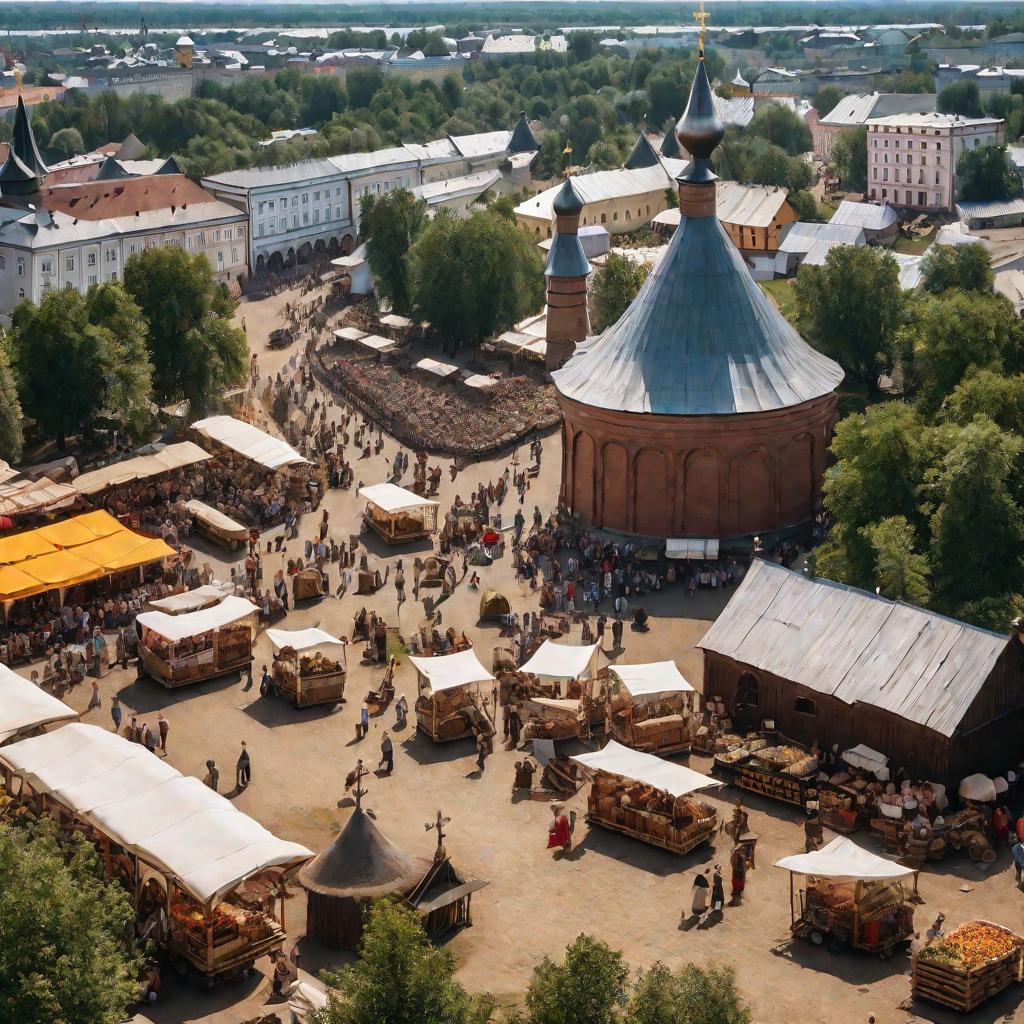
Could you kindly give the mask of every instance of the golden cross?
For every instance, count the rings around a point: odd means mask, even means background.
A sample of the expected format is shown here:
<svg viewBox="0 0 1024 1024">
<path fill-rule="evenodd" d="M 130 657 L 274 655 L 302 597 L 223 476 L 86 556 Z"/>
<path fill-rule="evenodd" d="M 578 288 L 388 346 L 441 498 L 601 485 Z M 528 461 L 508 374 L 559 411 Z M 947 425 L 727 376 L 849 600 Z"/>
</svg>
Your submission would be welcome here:
<svg viewBox="0 0 1024 1024">
<path fill-rule="evenodd" d="M 704 34 L 706 30 L 707 22 L 710 17 L 709 13 L 704 10 L 704 0 L 700 0 L 700 7 L 699 11 L 693 13 L 693 19 L 699 23 L 699 32 L 698 36 L 699 42 L 699 52 L 703 56 L 704 48 Z"/>
</svg>

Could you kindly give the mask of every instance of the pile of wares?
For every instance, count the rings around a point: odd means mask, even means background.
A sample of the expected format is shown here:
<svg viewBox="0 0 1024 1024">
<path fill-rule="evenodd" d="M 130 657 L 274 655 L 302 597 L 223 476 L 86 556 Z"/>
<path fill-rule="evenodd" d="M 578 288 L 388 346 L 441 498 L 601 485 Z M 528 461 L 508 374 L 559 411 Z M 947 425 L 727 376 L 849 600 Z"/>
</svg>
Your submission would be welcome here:
<svg viewBox="0 0 1024 1024">
<path fill-rule="evenodd" d="M 959 925 L 942 939 L 921 950 L 919 954 L 920 958 L 961 967 L 973 968 L 998 960 L 1019 949 L 1024 941 L 1010 930 L 988 922 L 972 921 Z"/>
</svg>

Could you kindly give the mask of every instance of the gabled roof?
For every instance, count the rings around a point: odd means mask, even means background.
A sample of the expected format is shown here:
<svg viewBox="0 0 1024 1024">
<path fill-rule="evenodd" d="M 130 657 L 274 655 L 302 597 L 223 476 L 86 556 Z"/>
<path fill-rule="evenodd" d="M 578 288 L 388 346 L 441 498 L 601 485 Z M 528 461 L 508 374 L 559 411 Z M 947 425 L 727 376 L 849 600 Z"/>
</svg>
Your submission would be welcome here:
<svg viewBox="0 0 1024 1024">
<path fill-rule="evenodd" d="M 660 163 L 659 155 L 654 149 L 647 135 L 645 130 L 641 130 L 623 166 L 625 169 L 632 170 L 656 166 Z"/>
<path fill-rule="evenodd" d="M 851 245 L 865 245 L 864 230 L 856 225 L 825 223 L 796 222 L 791 225 L 778 247 L 778 252 L 793 254 L 808 254 L 816 244 L 821 241 Z"/>
<path fill-rule="evenodd" d="M 673 184 L 668 172 L 660 163 L 655 167 L 649 167 L 632 170 L 609 170 L 574 176 L 573 185 L 581 200 L 586 204 L 662 191 Z M 563 185 L 555 185 L 521 203 L 516 209 L 516 213 L 525 216 L 550 219 L 554 214 L 553 203 Z"/>
<path fill-rule="evenodd" d="M 879 205 L 871 203 L 845 200 L 840 203 L 829 223 L 836 225 L 854 225 L 866 230 L 881 231 L 893 226 L 897 223 L 898 218 L 893 208 L 887 205 Z"/>
<path fill-rule="evenodd" d="M 954 735 L 1007 644 L 1008 637 L 829 580 L 811 579 L 771 562 L 756 558 L 731 600 L 697 646 L 853 705 L 870 705 L 950 737 Z"/>
<path fill-rule="evenodd" d="M 461 156 L 466 159 L 497 155 L 507 151 L 513 133 L 508 131 L 491 132 L 449 137 Z"/>
<path fill-rule="evenodd" d="M 183 175 L 165 174 L 109 180 L 98 180 L 48 188 L 43 191 L 43 205 L 50 210 L 59 210 L 81 220 L 98 220 L 119 217 L 132 217 L 135 213 L 214 202 L 213 197 L 200 186 Z"/>
<path fill-rule="evenodd" d="M 852 127 L 864 125 L 869 119 L 905 113 L 927 113 L 935 110 L 936 98 L 935 94 L 881 94 L 876 92 L 871 94 L 853 94 L 844 96 L 828 114 L 820 119 L 821 124 L 836 127 Z"/>
</svg>

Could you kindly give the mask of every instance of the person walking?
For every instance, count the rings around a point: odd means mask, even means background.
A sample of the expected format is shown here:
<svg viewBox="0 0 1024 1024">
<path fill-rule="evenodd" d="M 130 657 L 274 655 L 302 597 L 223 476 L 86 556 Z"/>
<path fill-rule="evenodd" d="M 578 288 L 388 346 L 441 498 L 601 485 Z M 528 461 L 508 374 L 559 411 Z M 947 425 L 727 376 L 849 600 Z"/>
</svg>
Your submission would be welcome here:
<svg viewBox="0 0 1024 1024">
<path fill-rule="evenodd" d="M 87 710 L 90 710 L 101 707 L 101 700 L 99 692 L 99 685 L 97 679 L 92 679 L 91 686 L 92 691 Z"/>
<path fill-rule="evenodd" d="M 268 666 L 263 664 L 260 688 L 260 696 L 266 696 L 274 692 L 274 688 L 273 679 L 268 670 Z"/>
<path fill-rule="evenodd" d="M 408 706 L 407 699 L 403 693 L 395 704 L 396 724 L 395 729 L 403 729 L 406 727 Z"/>
<path fill-rule="evenodd" d="M 698 872 L 695 877 L 692 888 L 692 896 L 691 909 L 694 916 L 701 918 L 708 908 L 710 889 L 710 883 L 708 877 L 711 869 L 706 869 L 702 872 Z"/>
<path fill-rule="evenodd" d="M 618 614 L 612 624 L 612 633 L 614 648 L 616 650 L 622 649 L 623 621 Z"/>
<path fill-rule="evenodd" d="M 382 770 L 388 775 L 392 774 L 394 765 L 393 744 L 390 735 L 385 733 L 381 742 L 381 759 L 378 766 L 378 771 Z"/>
<path fill-rule="evenodd" d="M 731 899 L 734 904 L 740 903 L 743 894 L 747 869 L 746 858 L 742 845 L 737 844 L 734 848 L 731 855 Z"/>
<path fill-rule="evenodd" d="M 116 660 L 120 663 L 123 670 L 127 670 L 128 664 L 128 654 L 126 634 L 123 627 L 118 629 L 116 640 Z"/>
<path fill-rule="evenodd" d="M 251 767 L 250 758 L 247 749 L 246 740 L 241 741 L 241 750 L 236 763 L 236 787 L 239 791 L 247 787 L 251 779 Z"/>
<path fill-rule="evenodd" d="M 369 714 L 367 705 L 364 701 L 360 710 L 360 732 L 359 739 L 364 738 L 368 735 L 369 723 Z"/>
<path fill-rule="evenodd" d="M 1015 874 L 1015 883 L 1019 889 L 1024 878 L 1024 843 L 1018 838 L 1011 847 L 1011 853 L 1013 858 Z"/>
<path fill-rule="evenodd" d="M 254 685 L 253 681 L 252 664 L 250 661 L 245 668 L 245 684 L 243 687 L 243 691 L 250 691 Z"/>
<path fill-rule="evenodd" d="M 115 734 L 120 732 L 122 717 L 122 710 L 119 698 L 115 694 L 111 699 L 111 717 L 113 722 Z"/>
<path fill-rule="evenodd" d="M 509 715 L 508 719 L 509 729 L 509 736 L 513 749 L 518 748 L 520 741 L 522 722 L 521 716 L 517 705 L 513 703 L 509 707 Z"/>
<path fill-rule="evenodd" d="M 167 751 L 166 745 L 169 728 L 169 724 L 163 713 L 158 713 L 158 721 L 157 719 L 159 738 L 159 742 L 161 751 L 166 757 Z"/>
<path fill-rule="evenodd" d="M 204 784 L 215 792 L 219 792 L 219 771 L 213 759 L 206 761 L 207 773 L 204 779 Z"/>
<path fill-rule="evenodd" d="M 724 891 L 724 884 L 721 866 L 716 864 L 714 868 L 714 873 L 712 877 L 711 908 L 713 912 L 721 912 L 725 906 Z"/>
</svg>

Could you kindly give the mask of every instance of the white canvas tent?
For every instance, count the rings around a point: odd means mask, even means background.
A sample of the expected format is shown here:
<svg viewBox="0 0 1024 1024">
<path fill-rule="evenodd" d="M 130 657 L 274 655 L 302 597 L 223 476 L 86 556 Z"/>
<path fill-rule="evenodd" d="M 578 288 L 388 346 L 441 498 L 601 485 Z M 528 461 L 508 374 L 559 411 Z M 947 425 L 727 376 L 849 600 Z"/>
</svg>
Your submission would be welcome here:
<svg viewBox="0 0 1024 1024">
<path fill-rule="evenodd" d="M 470 684 L 494 680 L 494 676 L 481 664 L 473 648 L 462 652 L 434 657 L 416 657 L 410 656 L 409 660 L 426 680 L 432 694 Z"/>
<path fill-rule="evenodd" d="M 635 665 L 614 664 L 609 666 L 609 672 L 622 683 L 631 696 L 657 697 L 667 693 L 688 692 L 695 692 L 694 689 L 682 675 L 673 661 L 664 661 Z"/>
<path fill-rule="evenodd" d="M 884 776 L 883 781 L 889 776 L 887 766 L 888 758 L 884 755 L 862 743 L 842 753 L 842 759 L 852 767 L 860 768 L 880 776 Z"/>
<path fill-rule="evenodd" d="M 388 514 L 394 514 L 432 506 L 439 506 L 439 501 L 423 498 L 411 491 L 390 483 L 380 483 L 363 487 L 358 491 L 359 495 Z"/>
<path fill-rule="evenodd" d="M 88 495 L 95 494 L 112 487 L 145 479 L 207 460 L 213 457 L 193 442 L 186 441 L 169 445 L 147 455 L 141 455 L 79 475 L 73 483 L 80 493 Z"/>
<path fill-rule="evenodd" d="M 75 723 L 57 731 L 0 749 L 0 760 L 35 789 L 49 794 L 148 864 L 169 875 L 202 903 L 216 901 L 245 879 L 268 867 L 292 867 L 313 856 L 307 848 L 279 839 L 196 779 L 188 779 L 135 743 L 99 727 Z"/>
<path fill-rule="evenodd" d="M 674 559 L 699 560 L 712 561 L 717 559 L 719 555 L 719 539 L 667 539 L 666 544 L 666 557 Z"/>
<path fill-rule="evenodd" d="M 269 469 L 278 469 L 284 466 L 307 463 L 306 459 L 288 444 L 253 425 L 226 415 L 217 415 L 197 421 L 191 426 L 202 436 L 221 444 Z"/>
<path fill-rule="evenodd" d="M 602 771 L 649 785 L 674 797 L 678 797 L 713 786 L 721 786 L 721 782 L 686 767 L 643 752 L 637 751 L 611 740 L 604 748 L 596 752 L 573 756 L 572 760 L 590 769 Z"/>
<path fill-rule="evenodd" d="M 521 671 L 543 677 L 574 679 L 586 671 L 598 645 L 575 645 L 559 644 L 547 639 L 531 658 L 521 667 Z"/>
<path fill-rule="evenodd" d="M 184 593 L 150 601 L 149 605 L 155 609 L 173 615 L 194 611 L 218 604 L 227 597 L 233 595 L 234 589 L 232 583 L 215 581 Z"/>
<path fill-rule="evenodd" d="M 344 642 L 323 630 L 315 627 L 300 630 L 289 630 L 267 629 L 266 634 L 276 651 L 289 647 L 298 652 L 304 651 L 322 645 L 333 645 L 344 646 Z"/>
<path fill-rule="evenodd" d="M 78 713 L 58 699 L 42 690 L 32 682 L 17 674 L 6 666 L 0 664 L 0 744 L 25 731 L 56 722 L 78 719 Z"/>
<path fill-rule="evenodd" d="M 430 373 L 442 379 L 446 379 L 458 373 L 460 369 L 455 365 L 442 362 L 428 357 L 424 357 L 414 364 L 414 368 L 420 370 Z"/>
<path fill-rule="evenodd" d="M 835 879 L 862 880 L 882 880 L 903 878 L 915 874 L 915 870 L 874 854 L 864 849 L 845 836 L 839 836 L 821 849 L 814 852 L 789 856 L 777 861 L 774 866 L 799 874 Z"/>
<path fill-rule="evenodd" d="M 177 615 L 169 615 L 159 611 L 146 612 L 137 616 L 137 623 L 146 628 L 151 630 L 172 643 L 213 630 L 259 613 L 258 607 L 246 599 L 234 596 L 227 596 L 216 606 Z"/>
<path fill-rule="evenodd" d="M 368 336 L 367 332 L 351 326 L 346 326 L 333 331 L 335 339 L 354 343 Z"/>
</svg>

